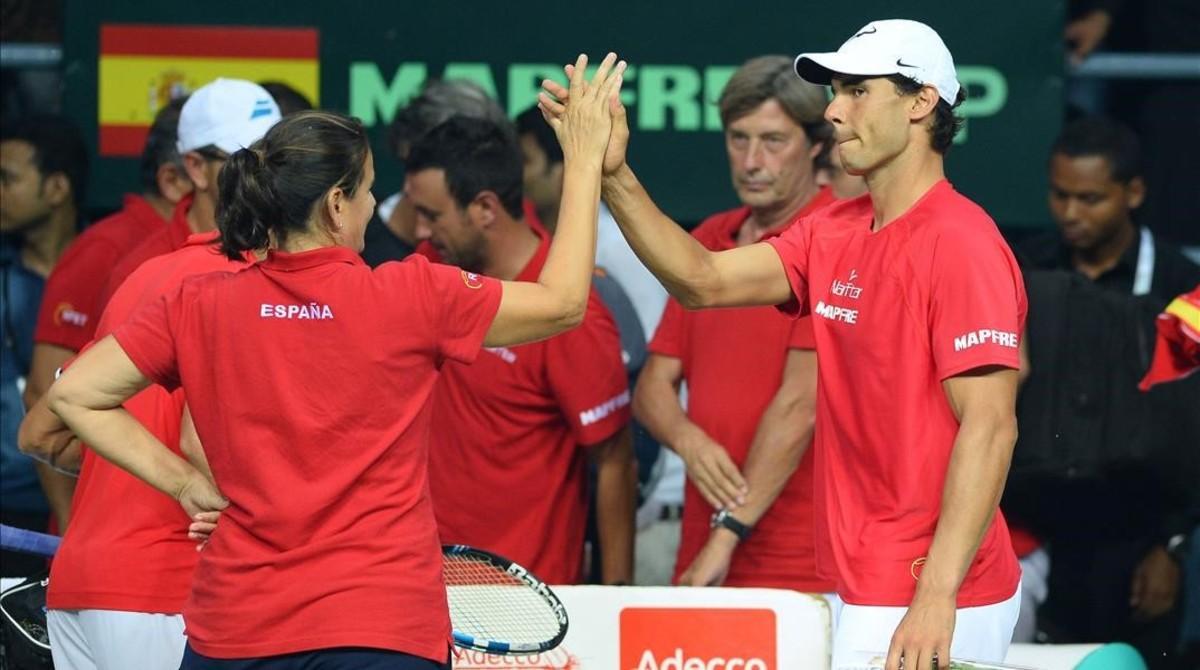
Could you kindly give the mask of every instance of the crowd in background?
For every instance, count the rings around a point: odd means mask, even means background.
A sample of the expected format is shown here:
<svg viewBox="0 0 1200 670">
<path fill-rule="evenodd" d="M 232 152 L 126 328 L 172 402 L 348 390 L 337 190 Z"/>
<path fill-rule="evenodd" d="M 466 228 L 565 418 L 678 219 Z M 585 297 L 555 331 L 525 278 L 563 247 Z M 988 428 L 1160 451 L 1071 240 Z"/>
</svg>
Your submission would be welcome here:
<svg viewBox="0 0 1200 670">
<path fill-rule="evenodd" d="M 826 594 L 834 588 L 812 568 L 812 439 L 819 353 L 804 320 L 793 323 L 768 307 L 689 313 L 667 295 L 627 246 L 610 214 L 601 208 L 592 299 L 582 326 L 540 343 L 488 350 L 474 365 L 447 364 L 434 396 L 430 485 L 443 542 L 483 546 L 521 562 L 552 583 L 766 586 Z M 1153 349 L 1155 316 L 1173 299 L 1200 287 L 1200 269 L 1171 240 L 1200 228 L 1200 211 L 1158 194 L 1200 176 L 1193 165 L 1161 178 L 1161 160 L 1131 129 L 1092 111 L 1068 120 L 1045 160 L 1047 207 L 1057 229 L 1012 238 L 1030 300 L 1018 410 L 1020 435 L 1002 505 L 1022 564 L 1023 612 L 1016 639 L 1060 643 L 1123 640 L 1135 645 L 1153 668 L 1195 667 L 1200 654 L 1200 376 L 1139 392 Z M 114 293 L 146 261 L 184 247 L 194 235 L 213 234 L 220 168 L 233 152 L 197 129 L 217 128 L 251 142 L 266 130 L 233 118 L 235 89 L 207 88 L 160 109 L 143 150 L 139 184 L 131 184 L 120 211 L 90 223 L 84 206 L 90 150 L 73 124 L 57 116 L 31 116 L 5 126 L 0 147 L 0 269 L 3 273 L 0 514 L 5 525 L 75 533 L 80 547 L 118 541 L 103 506 L 119 502 L 96 494 L 103 479 L 78 488 L 78 463 L 35 461 L 17 451 L 18 417 L 37 404 L 61 367 L 90 343 Z M 386 150 L 405 164 L 406 183 L 381 184 L 362 256 L 372 267 L 418 255 L 502 280 L 537 276 L 557 224 L 564 155 L 535 108 L 510 120 L 484 91 L 465 81 L 432 81 L 396 114 Z M 825 91 L 795 78 L 790 58 L 769 56 L 748 60 L 733 77 L 718 101 L 725 134 L 726 160 L 738 202 L 696 225 L 692 233 L 709 248 L 732 248 L 775 236 L 798 218 L 837 199 L 861 197 L 866 187 L 841 169 L 824 115 Z M 283 83 L 263 83 L 277 119 L 312 106 Z M 3 575 L 25 576 L 45 567 L 34 557 L 4 552 Z M 144 592 L 132 607 L 118 598 L 71 606 L 170 612 L 172 605 L 145 604 Z M 719 517 L 721 511 L 741 510 L 734 522 Z"/>
</svg>

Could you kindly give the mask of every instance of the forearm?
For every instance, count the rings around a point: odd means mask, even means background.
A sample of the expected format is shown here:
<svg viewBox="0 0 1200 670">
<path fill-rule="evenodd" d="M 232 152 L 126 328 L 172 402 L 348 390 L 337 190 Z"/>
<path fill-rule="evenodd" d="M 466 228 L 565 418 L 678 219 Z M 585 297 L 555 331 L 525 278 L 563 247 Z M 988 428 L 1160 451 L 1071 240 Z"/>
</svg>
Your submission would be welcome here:
<svg viewBox="0 0 1200 670">
<path fill-rule="evenodd" d="M 20 451 L 43 464 L 48 465 L 50 470 L 56 470 L 68 474 L 77 474 L 82 463 L 82 449 L 79 441 L 56 414 L 50 411 L 44 397 L 32 405 L 19 426 L 17 444 Z"/>
<path fill-rule="evenodd" d="M 122 407 L 106 409 L 91 409 L 62 398 L 52 389 L 49 395 L 49 407 L 64 421 L 71 430 L 101 456 L 166 494 L 177 499 L 186 482 L 197 471 L 193 466 L 170 451 Z"/>
<path fill-rule="evenodd" d="M 600 163 L 598 159 L 566 161 L 562 207 L 555 235 L 551 242 L 546 261 L 536 282 L 507 281 L 503 283 L 500 307 L 484 341 L 485 346 L 506 346 L 531 342 L 547 338 L 577 326 L 582 322 L 587 308 L 594 265 L 599 196 Z"/>
<path fill-rule="evenodd" d="M 211 481 L 215 483 L 213 475 L 189 409 L 186 405 L 182 416 L 180 436 L 180 451 L 188 461 Z"/>
<path fill-rule="evenodd" d="M 918 583 L 917 595 L 952 596 L 956 595 L 998 506 L 1006 479 L 1016 438 L 1015 418 L 998 414 L 966 418 L 962 421 L 953 448 L 945 481 L 940 515 L 931 546 Z"/>
<path fill-rule="evenodd" d="M 586 309 L 594 264 L 599 203 L 601 162 L 599 157 L 582 157 L 565 159 L 563 190 L 557 227 L 545 264 L 537 282 L 549 290 L 565 305 L 564 311 L 581 318 Z"/>
<path fill-rule="evenodd" d="M 644 374 L 639 379 L 634 396 L 633 410 L 636 419 L 660 443 L 676 452 L 678 445 L 685 443 L 692 433 L 702 430 L 688 418 L 680 403 L 678 387 L 669 380 Z"/>
<path fill-rule="evenodd" d="M 597 463 L 597 506 L 596 515 L 598 539 L 600 547 L 601 575 L 603 583 L 632 583 L 633 573 L 635 520 L 637 476 L 636 461 L 633 455 L 631 431 L 627 425 L 615 438 L 617 442 L 603 459 Z"/>
<path fill-rule="evenodd" d="M 812 442 L 815 412 L 812 400 L 805 395 L 778 393 L 762 416 L 742 470 L 749 490 L 744 504 L 737 509 L 735 516 L 738 520 L 751 525 L 756 524 L 774 503 L 795 472 Z"/>
<path fill-rule="evenodd" d="M 602 195 L 626 239 L 638 257 L 672 295 L 686 307 L 692 308 L 704 304 L 709 282 L 713 276 L 709 263 L 709 252 L 656 206 L 630 167 L 626 165 L 602 180 Z"/>
</svg>

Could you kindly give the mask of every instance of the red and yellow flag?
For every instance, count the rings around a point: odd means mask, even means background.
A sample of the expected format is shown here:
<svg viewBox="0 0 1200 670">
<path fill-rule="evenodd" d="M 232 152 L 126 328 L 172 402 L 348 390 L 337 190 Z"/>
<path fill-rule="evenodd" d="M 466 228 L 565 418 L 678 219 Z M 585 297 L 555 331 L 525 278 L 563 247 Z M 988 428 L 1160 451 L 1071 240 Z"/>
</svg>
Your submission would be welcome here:
<svg viewBox="0 0 1200 670">
<path fill-rule="evenodd" d="M 1139 388 L 1144 391 L 1149 390 L 1154 385 L 1180 379 L 1196 372 L 1200 367 L 1200 284 L 1192 292 L 1178 296 L 1156 319 L 1157 332 L 1156 345 L 1150 369 L 1140 383 Z"/>
<path fill-rule="evenodd" d="M 318 30 L 309 28 L 267 28 L 240 26 L 186 26 L 107 24 L 101 26 L 100 39 L 98 110 L 99 124 L 99 152 L 101 156 L 137 156 L 141 154 L 146 135 L 157 111 L 172 99 L 188 93 L 219 77 L 248 79 L 257 82 L 269 80 L 285 82 L 318 104 L 319 92 Z"/>
</svg>

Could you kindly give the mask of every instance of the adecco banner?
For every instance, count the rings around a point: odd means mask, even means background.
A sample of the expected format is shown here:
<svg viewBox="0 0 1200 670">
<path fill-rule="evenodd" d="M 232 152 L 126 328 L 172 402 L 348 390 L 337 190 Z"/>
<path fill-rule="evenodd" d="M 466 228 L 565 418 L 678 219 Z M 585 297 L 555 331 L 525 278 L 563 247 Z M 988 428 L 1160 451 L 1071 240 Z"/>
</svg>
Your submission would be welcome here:
<svg viewBox="0 0 1200 670">
<path fill-rule="evenodd" d="M 454 667 L 459 670 L 560 670 L 787 670 L 797 668 L 816 670 L 829 668 L 830 613 L 823 598 L 789 591 L 768 589 L 693 589 L 662 587 L 635 587 L 561 586 L 554 589 L 568 610 L 571 623 L 564 644 L 549 653 L 507 657 L 455 649 Z"/>
<path fill-rule="evenodd" d="M 734 204 L 715 101 L 734 69 L 751 56 L 832 50 L 870 19 L 904 17 L 923 20 L 939 31 L 953 52 L 969 98 L 960 111 L 968 120 L 965 138 L 951 150 L 947 172 L 957 188 L 980 202 L 1003 225 L 1038 225 L 1045 221 L 1045 152 L 1058 129 L 1062 112 L 1062 3 L 1022 0 L 971 5 L 903 0 L 865 0 L 855 3 L 798 3 L 793 0 L 763 0 L 759 2 L 640 2 L 621 0 L 591 5 L 543 0 L 512 3 L 478 1 L 395 3 L 349 0 L 306 2 L 219 0 L 191 3 L 165 3 L 158 0 L 112 0 L 65 3 L 65 109 L 79 121 L 98 147 L 103 123 L 106 154 L 92 172 L 91 204 L 116 207 L 122 192 L 137 189 L 137 159 L 116 157 L 166 96 L 189 90 L 220 74 L 256 79 L 282 79 L 319 96 L 321 106 L 358 115 L 372 128 L 380 196 L 402 189 L 402 170 L 386 146 L 387 127 L 396 113 L 430 77 L 465 78 L 481 84 L 513 115 L 533 105 L 540 79 L 559 75 L 560 66 L 584 50 L 596 58 L 613 49 L 630 62 L 624 94 L 633 128 L 630 159 L 646 187 L 668 214 L 691 223 Z M 152 40 L 112 39 L 137 33 L 144 25 Z"/>
</svg>

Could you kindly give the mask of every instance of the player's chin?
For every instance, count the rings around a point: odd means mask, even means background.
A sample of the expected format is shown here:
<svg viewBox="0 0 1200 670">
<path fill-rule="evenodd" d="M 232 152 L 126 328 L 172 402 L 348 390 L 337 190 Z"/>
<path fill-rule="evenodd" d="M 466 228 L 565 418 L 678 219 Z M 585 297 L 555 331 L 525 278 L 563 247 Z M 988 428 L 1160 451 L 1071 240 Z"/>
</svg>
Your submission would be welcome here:
<svg viewBox="0 0 1200 670">
<path fill-rule="evenodd" d="M 748 187 L 743 185 L 738 187 L 738 194 L 739 198 L 743 204 L 755 208 L 768 206 L 780 200 L 770 187 L 766 186 L 758 187 Z"/>
</svg>

